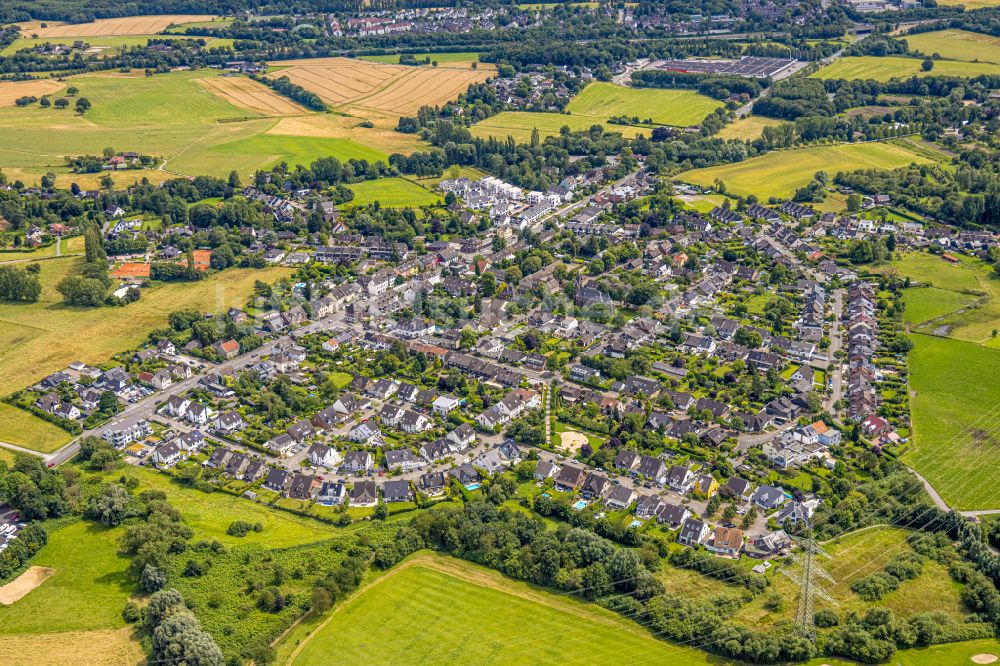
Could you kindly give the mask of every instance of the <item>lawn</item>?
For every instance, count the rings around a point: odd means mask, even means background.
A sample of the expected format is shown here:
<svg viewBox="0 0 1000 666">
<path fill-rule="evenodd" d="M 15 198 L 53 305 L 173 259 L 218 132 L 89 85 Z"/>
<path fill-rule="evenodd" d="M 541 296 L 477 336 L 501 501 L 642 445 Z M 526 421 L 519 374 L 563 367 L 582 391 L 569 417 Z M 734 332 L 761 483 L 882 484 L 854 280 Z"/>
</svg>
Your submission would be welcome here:
<svg viewBox="0 0 1000 666">
<path fill-rule="evenodd" d="M 134 476 L 141 481 L 140 489 L 154 488 L 165 492 L 169 501 L 181 510 L 186 524 L 195 531 L 195 539 L 204 537 L 216 539 L 230 546 L 238 544 L 258 544 L 271 548 L 283 548 L 322 540 L 343 532 L 334 526 L 255 503 L 245 498 L 220 492 L 206 493 L 183 486 L 165 474 L 146 468 L 127 466 L 121 470 L 117 470 L 110 475 L 115 478 L 121 475 Z M 262 532 L 250 532 L 244 537 L 229 536 L 225 531 L 234 520 L 244 520 L 252 523 L 261 522 L 264 527 Z"/>
<path fill-rule="evenodd" d="M 817 171 L 824 171 L 832 178 L 837 172 L 871 168 L 893 169 L 913 163 L 927 163 L 931 161 L 898 145 L 875 143 L 817 146 L 799 149 L 773 152 L 738 163 L 694 170 L 678 174 L 680 180 L 704 187 L 712 187 L 716 180 L 720 179 L 725 183 L 728 193 L 743 195 L 755 194 L 762 199 L 770 197 L 790 197 L 799 188 L 809 183 Z"/>
<path fill-rule="evenodd" d="M 573 114 L 587 116 L 602 121 L 614 116 L 638 116 L 641 120 L 652 119 L 652 123 L 679 126 L 690 126 L 701 122 L 709 113 L 722 106 L 722 102 L 689 90 L 630 88 L 603 82 L 596 82 L 590 84 L 567 105 L 567 110 Z"/>
<path fill-rule="evenodd" d="M 402 178 L 381 178 L 383 179 L 363 181 L 349 186 L 355 196 L 347 205 L 364 206 L 378 201 L 382 206 L 396 208 L 428 206 L 440 203 L 442 199 L 439 195 L 409 180 Z"/>
<path fill-rule="evenodd" d="M 328 375 L 338 390 L 342 390 L 352 382 L 353 377 L 350 373 L 344 372 L 333 372 Z"/>
<path fill-rule="evenodd" d="M 481 121 L 470 128 L 474 136 L 481 137 L 493 136 L 502 139 L 512 135 L 518 143 L 526 143 L 530 141 L 532 130 L 537 128 L 541 138 L 559 135 L 562 127 L 568 127 L 573 131 L 585 131 L 596 125 L 602 126 L 606 132 L 616 132 L 630 138 L 643 134 L 649 135 L 651 130 L 647 128 L 611 124 L 604 122 L 607 118 L 597 118 L 590 116 L 553 113 L 538 113 L 514 111 L 506 111 Z"/>
<path fill-rule="evenodd" d="M 727 139 L 739 139 L 749 141 L 753 141 L 761 136 L 765 127 L 782 125 L 783 121 L 763 116 L 748 116 L 729 123 L 722 128 L 716 135 L 718 138 Z"/>
<path fill-rule="evenodd" d="M 165 284 L 142 290 L 141 299 L 125 308 L 65 306 L 55 291 L 55 285 L 73 269 L 78 258 L 40 260 L 43 293 L 38 303 L 0 303 L 0 320 L 4 325 L 0 335 L 10 342 L 14 334 L 19 342 L 0 346 L 0 396 L 30 384 L 76 360 L 92 363 L 105 362 L 111 355 L 140 343 L 150 330 L 164 325 L 170 312 L 187 307 L 219 313 L 233 306 L 242 307 L 256 280 L 268 282 L 290 275 L 290 269 L 282 267 L 262 269 L 229 269 L 199 282 Z M 23 435 L 21 424 L 0 420 L 0 441 L 12 441 L 11 436 Z M 32 428 L 45 429 L 46 423 L 30 416 Z"/>
<path fill-rule="evenodd" d="M 907 78 L 911 76 L 949 76 L 969 78 L 983 74 L 995 75 L 1000 73 L 1000 65 L 989 63 L 979 63 L 943 60 L 935 61 L 933 69 L 925 73 L 921 67 L 922 60 L 917 58 L 865 56 L 856 57 L 852 56 L 839 59 L 814 73 L 810 77 L 823 79 L 874 80 L 883 82 L 895 78 Z"/>
<path fill-rule="evenodd" d="M 1000 509 L 1000 489 L 995 482 L 996 470 L 1000 464 L 1000 384 L 996 380 L 996 368 L 1000 366 L 1000 351 L 958 340 L 918 334 L 912 336 L 915 345 L 909 354 L 909 362 L 914 446 L 904 455 L 903 461 L 925 476 L 951 507 L 959 509 Z"/>
<path fill-rule="evenodd" d="M 918 50 L 927 55 L 939 54 L 942 58 L 964 61 L 976 61 L 990 63 L 1000 63 L 1000 38 L 978 33 L 961 30 L 950 29 L 904 36 L 912 50 Z"/>
<path fill-rule="evenodd" d="M 333 653 L 341 664 L 370 663 L 376 649 L 380 663 L 436 663 L 517 664 L 622 662 L 624 654 L 677 665 L 727 663 L 698 651 L 656 640 L 648 631 L 598 607 L 505 578 L 496 572 L 464 562 L 431 554 L 419 554 L 389 572 L 333 611 L 328 621 L 317 626 L 299 649 L 291 651 L 289 662 L 297 665 L 328 664 Z M 286 643 L 290 646 L 298 634 L 293 634 Z"/>
</svg>

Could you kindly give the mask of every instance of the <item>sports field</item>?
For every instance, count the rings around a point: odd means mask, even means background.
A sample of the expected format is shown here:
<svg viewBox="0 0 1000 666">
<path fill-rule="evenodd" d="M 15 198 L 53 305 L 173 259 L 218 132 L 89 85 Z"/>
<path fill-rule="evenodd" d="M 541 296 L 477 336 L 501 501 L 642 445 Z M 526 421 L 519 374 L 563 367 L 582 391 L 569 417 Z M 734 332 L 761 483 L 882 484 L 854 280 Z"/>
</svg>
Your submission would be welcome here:
<svg viewBox="0 0 1000 666">
<path fill-rule="evenodd" d="M 286 76 L 293 82 L 315 93 L 332 106 L 365 117 L 370 113 L 396 117 L 413 114 L 422 106 L 444 104 L 466 90 L 471 83 L 486 81 L 491 72 L 461 67 L 436 68 L 395 65 L 344 58 L 317 58 L 273 62 L 274 70 L 268 75 L 276 78 Z"/>
<path fill-rule="evenodd" d="M 902 459 L 928 479 L 950 507 L 963 510 L 1000 508 L 1000 489 L 995 482 L 996 470 L 1000 464 L 1000 384 L 996 380 L 996 370 L 1000 365 L 1000 351 L 963 341 L 921 334 L 913 334 L 914 347 L 909 354 L 913 446 Z"/>
<path fill-rule="evenodd" d="M 360 127 L 362 119 L 306 112 L 293 103 L 244 77 L 220 77 L 214 69 L 146 76 L 139 72 L 127 75 L 116 73 L 90 74 L 66 79 L 94 105 L 83 118 L 71 110 L 43 109 L 38 106 L 0 108 L 0 166 L 8 176 L 33 184 L 48 170 L 56 174 L 59 187 L 76 181 L 81 187 L 95 187 L 101 174 L 71 174 L 63 161 L 66 155 L 100 154 L 106 146 L 158 156 L 167 160 L 159 169 L 118 172 L 112 175 L 119 189 L 146 176 L 154 183 L 177 176 L 216 175 L 224 178 L 234 167 L 244 176 L 282 161 L 307 164 L 323 155 L 384 161 L 390 152 L 409 152 L 422 145 L 417 138 L 393 132 L 394 120 L 373 128 Z M 3 87 L 23 84 L 0 84 L 0 95 L 12 95 L 10 102 L 28 91 L 16 88 L 6 94 Z"/>
<path fill-rule="evenodd" d="M 977 61 L 987 63 L 1000 63 L 1000 38 L 984 34 L 961 30 L 944 30 L 908 35 L 904 37 L 913 50 L 918 50 L 929 56 L 936 53 L 945 58 L 964 61 Z"/>
<path fill-rule="evenodd" d="M 488 118 L 470 127 L 473 135 L 483 137 L 493 136 L 502 139 L 512 135 L 518 143 L 527 143 L 530 139 L 533 128 L 537 128 L 541 138 L 559 135 L 562 127 L 567 126 L 573 131 L 585 131 L 596 125 L 601 125 L 608 132 L 618 132 L 629 138 L 642 134 L 650 135 L 651 129 L 622 125 L 610 124 L 588 116 L 553 113 L 539 113 L 512 111 L 506 111 Z"/>
<path fill-rule="evenodd" d="M 89 23 L 70 24 L 57 21 L 46 21 L 46 27 L 41 27 L 41 22 L 33 21 L 16 24 L 21 28 L 22 36 L 37 36 L 41 39 L 72 37 L 124 35 L 152 35 L 162 31 L 171 25 L 180 25 L 188 23 L 202 23 L 211 21 L 215 18 L 211 15 L 186 15 L 154 15 L 99 19 Z"/>
<path fill-rule="evenodd" d="M 380 178 L 382 179 L 364 181 L 349 186 L 355 195 L 354 199 L 346 205 L 362 206 L 378 201 L 381 206 L 393 208 L 416 207 L 439 204 L 442 200 L 438 194 L 404 178 Z"/>
<path fill-rule="evenodd" d="M 870 168 L 893 169 L 912 163 L 927 163 L 931 160 L 899 146 L 885 143 L 866 143 L 819 146 L 770 153 L 738 163 L 689 171 L 677 175 L 680 180 L 704 187 L 711 187 L 716 179 L 721 179 L 725 184 L 729 193 L 740 195 L 755 194 L 759 197 L 790 197 L 799 188 L 809 183 L 817 171 L 824 171 L 831 177 L 840 171 Z"/>
<path fill-rule="evenodd" d="M 935 61 L 933 69 L 929 72 L 924 72 L 921 67 L 922 60 L 917 58 L 864 56 L 856 57 L 851 56 L 840 59 L 812 74 L 811 77 L 823 79 L 874 80 L 883 82 L 895 78 L 907 78 L 911 76 L 951 76 L 968 78 L 983 74 L 995 75 L 1000 74 L 1000 65 L 986 62 L 965 62 L 950 60 Z"/>
<path fill-rule="evenodd" d="M 722 106 L 722 102 L 689 90 L 654 89 L 650 88 L 630 88 L 604 82 L 596 82 L 589 85 L 567 105 L 567 110 L 573 114 L 589 117 L 602 122 L 613 116 L 636 116 L 643 120 L 651 118 L 654 123 L 667 125 L 688 126 L 701 122 L 709 113 Z"/>
<path fill-rule="evenodd" d="M 739 139 L 749 141 L 753 141 L 761 136 L 765 127 L 781 125 L 783 121 L 763 116 L 748 116 L 729 123 L 722 128 L 715 136 L 724 139 Z"/>
<path fill-rule="evenodd" d="M 508 579 L 483 567 L 433 554 L 421 553 L 401 564 L 330 613 L 327 620 L 306 637 L 293 632 L 279 651 L 279 661 L 297 665 L 326 664 L 334 653 L 339 664 L 370 664 L 377 649 L 379 663 L 572 664 L 597 663 L 632 663 L 640 654 L 644 660 L 680 665 L 729 663 L 695 650 L 655 639 L 647 630 L 601 608 Z M 303 641 L 295 648 L 296 639 Z"/>
<path fill-rule="evenodd" d="M 75 267 L 78 258 L 40 260 L 43 293 L 38 303 L 24 304 L 5 303 L 0 306 L 0 321 L 4 326 L 6 344 L 0 346 L 0 396 L 28 385 L 76 360 L 97 363 L 107 360 L 111 355 L 139 343 L 151 329 L 165 325 L 167 315 L 174 310 L 192 307 L 217 312 L 232 306 L 241 307 L 256 279 L 269 282 L 290 274 L 290 269 L 278 267 L 259 270 L 230 269 L 197 283 L 173 283 L 142 290 L 142 298 L 125 309 L 104 307 L 92 308 L 64 306 L 54 286 Z M 48 432 L 47 423 L 17 409 L 17 418 L 0 419 L 0 440 L 47 451 L 68 440 L 68 435 L 60 431 L 51 433 L 66 439 L 55 441 L 49 435 L 36 440 L 38 432 Z M 66 336 L 66 330 L 73 330 L 73 336 Z"/>
</svg>

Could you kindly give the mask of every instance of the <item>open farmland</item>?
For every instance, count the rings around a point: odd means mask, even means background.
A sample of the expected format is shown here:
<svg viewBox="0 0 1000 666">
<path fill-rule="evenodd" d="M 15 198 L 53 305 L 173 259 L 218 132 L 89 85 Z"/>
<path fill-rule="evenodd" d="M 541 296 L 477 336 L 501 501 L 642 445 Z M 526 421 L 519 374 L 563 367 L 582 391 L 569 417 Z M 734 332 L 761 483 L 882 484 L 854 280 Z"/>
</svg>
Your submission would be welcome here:
<svg viewBox="0 0 1000 666">
<path fill-rule="evenodd" d="M 741 195 L 755 194 L 759 197 L 789 197 L 799 188 L 809 183 L 815 173 L 822 170 L 832 176 L 838 172 L 870 168 L 894 169 L 912 163 L 929 163 L 929 159 L 896 145 L 881 143 L 868 143 L 812 147 L 770 153 L 738 163 L 689 171 L 677 176 L 681 180 L 704 187 L 712 187 L 717 178 L 722 180 L 730 193 Z"/>
<path fill-rule="evenodd" d="M 18 24 L 23 35 L 28 36 L 36 35 L 41 39 L 72 37 L 125 35 L 151 35 L 161 32 L 169 26 L 190 23 L 202 23 L 210 21 L 215 17 L 211 15 L 191 15 L 154 15 L 99 19 L 89 23 L 78 23 L 74 24 L 48 21 L 43 28 L 37 21 Z"/>
<path fill-rule="evenodd" d="M 978 33 L 961 30 L 953 30 L 949 29 L 904 36 L 912 50 L 918 50 L 929 56 L 936 53 L 945 58 L 963 61 L 976 61 L 990 63 L 1000 63 L 1000 38 Z"/>
<path fill-rule="evenodd" d="M 221 98 L 237 107 L 270 115 L 289 115 L 308 112 L 286 97 L 280 95 L 264 85 L 245 77 L 239 76 L 219 76 L 208 78 L 198 79 L 198 82 Z"/>
<path fill-rule="evenodd" d="M 653 123 L 678 126 L 689 126 L 701 122 L 709 113 L 722 106 L 722 102 L 689 90 L 679 90 L 644 88 L 630 88 L 603 82 L 596 82 L 590 84 L 568 104 L 567 110 L 575 115 L 586 116 L 602 122 L 614 116 L 638 117 L 642 120 L 651 119 Z"/>
<path fill-rule="evenodd" d="M 32 81 L 31 85 L 73 85 L 94 105 L 84 117 L 68 109 L 29 107 L 0 108 L 0 166 L 8 176 L 33 184 L 49 170 L 57 175 L 57 185 L 67 188 L 72 181 L 85 188 L 96 188 L 100 174 L 70 174 L 63 157 L 99 153 L 109 145 L 120 151 L 132 150 L 166 159 L 159 169 L 118 171 L 112 176 L 119 189 L 144 177 L 155 183 L 177 176 L 213 175 L 223 177 L 235 168 L 244 176 L 279 162 L 307 164 L 321 156 L 330 155 L 343 159 L 385 159 L 390 152 L 411 152 L 422 145 L 417 138 L 393 132 L 394 120 L 372 128 L 361 128 L 359 118 L 309 113 L 261 85 L 241 77 L 220 77 L 214 69 L 155 75 L 108 73 L 70 77 L 65 84 Z M 10 102 L 28 91 L 14 87 Z M 0 95 L 5 87 L 23 84 L 0 84 Z"/>
<path fill-rule="evenodd" d="M 555 113 L 539 113 L 512 111 L 506 111 L 488 118 L 472 126 L 471 131 L 474 136 L 485 137 L 492 136 L 502 139 L 512 135 L 518 143 L 527 143 L 534 128 L 538 129 L 540 137 L 558 136 L 562 127 L 567 126 L 573 131 L 584 131 L 595 125 L 599 125 L 609 132 L 618 132 L 629 138 L 642 134 L 648 135 L 651 129 L 611 124 L 586 116 Z"/>
<path fill-rule="evenodd" d="M 52 80 L 38 80 L 11 82 L 0 82 L 0 107 L 14 106 L 17 99 L 26 96 L 40 97 L 46 95 L 52 95 L 65 88 L 67 84 Z"/>
<path fill-rule="evenodd" d="M 874 80 L 883 82 L 896 78 L 907 78 L 913 76 L 951 76 L 968 78 L 983 74 L 995 75 L 1000 74 L 1000 64 L 966 62 L 947 60 L 935 61 L 933 69 L 929 72 L 924 72 L 921 68 L 922 59 L 899 57 L 853 56 L 840 59 L 810 75 L 814 78 L 825 79 Z"/>
<path fill-rule="evenodd" d="M 470 84 L 485 81 L 492 72 L 455 67 L 441 68 L 392 65 L 345 58 L 319 58 L 276 62 L 277 69 L 268 75 L 277 78 L 285 75 L 293 82 L 315 93 L 332 106 L 362 115 L 373 113 L 397 117 L 414 113 L 422 106 L 444 104 L 466 90 Z"/>
<path fill-rule="evenodd" d="M 433 662 L 491 664 L 593 663 L 597 660 L 623 663 L 616 655 L 624 655 L 683 666 L 698 664 L 725 664 L 729 662 L 689 648 L 657 640 L 649 631 L 601 608 L 514 581 L 476 565 L 431 554 L 419 554 L 396 567 L 337 608 L 300 646 L 290 651 L 287 662 L 298 666 L 329 663 L 329 655 L 335 653 L 341 664 L 360 664 L 371 660 L 371 646 L 379 645 L 380 659 L 388 663 L 426 663 Z M 293 632 L 285 642 L 288 647 L 299 635 Z M 383 620 L 391 612 L 393 623 Z"/>
</svg>

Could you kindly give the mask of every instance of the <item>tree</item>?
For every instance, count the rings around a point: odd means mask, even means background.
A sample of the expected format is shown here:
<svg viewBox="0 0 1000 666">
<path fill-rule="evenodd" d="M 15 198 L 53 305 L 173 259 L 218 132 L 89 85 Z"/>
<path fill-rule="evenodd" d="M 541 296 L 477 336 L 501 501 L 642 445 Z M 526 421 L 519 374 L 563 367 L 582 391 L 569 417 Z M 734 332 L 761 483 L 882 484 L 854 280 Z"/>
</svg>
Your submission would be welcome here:
<svg viewBox="0 0 1000 666">
<path fill-rule="evenodd" d="M 157 567 L 151 564 L 146 564 L 142 572 L 140 579 L 140 585 L 143 590 L 147 592 L 156 592 L 162 589 L 166 584 L 168 580 L 166 573 Z"/>
<path fill-rule="evenodd" d="M 198 621 L 188 610 L 171 613 L 153 632 L 152 642 L 153 648 L 151 661 L 190 666 L 220 666 L 223 662 L 222 652 L 211 636 L 202 630 Z"/>
<path fill-rule="evenodd" d="M 43 97 L 39 100 L 39 104 L 41 108 L 49 108 L 52 104 L 51 100 L 47 97 Z"/>
<path fill-rule="evenodd" d="M 114 180 L 109 174 L 105 174 L 100 177 L 99 182 L 101 189 L 112 189 L 114 186 Z"/>
<path fill-rule="evenodd" d="M 91 108 L 91 102 L 86 98 L 82 97 L 77 99 L 75 106 L 76 112 L 82 115 Z"/>
<path fill-rule="evenodd" d="M 850 212 L 859 212 L 862 207 L 862 196 L 856 193 L 853 193 L 847 196 L 847 210 Z"/>
<path fill-rule="evenodd" d="M 144 622 L 147 630 L 152 631 L 170 615 L 185 608 L 182 595 L 175 589 L 169 589 L 156 592 L 150 596 L 149 602 L 145 610 L 145 618 Z"/>
<path fill-rule="evenodd" d="M 0 300 L 20 302 L 36 302 L 40 296 L 41 286 L 37 272 L 38 264 L 30 264 L 27 269 L 16 266 L 0 266 Z"/>
<path fill-rule="evenodd" d="M 921 68 L 923 72 L 930 72 L 934 66 L 934 62 L 929 58 L 925 58 L 921 64 Z"/>
<path fill-rule="evenodd" d="M 376 505 L 373 517 L 377 520 L 385 520 L 389 514 L 387 504 L 383 501 L 379 501 Z"/>
<path fill-rule="evenodd" d="M 71 86 L 66 89 L 66 94 L 70 96 L 74 96 L 78 94 L 79 93 L 79 89 L 75 86 Z"/>
<path fill-rule="evenodd" d="M 487 271 L 481 276 L 481 287 L 483 295 L 487 297 L 491 297 L 496 293 L 497 281 L 494 273 Z"/>
<path fill-rule="evenodd" d="M 117 526 L 127 516 L 130 497 L 127 490 L 121 485 L 117 483 L 109 483 L 102 494 L 92 500 L 88 510 L 88 515 L 96 519 L 104 525 L 110 527 Z"/>
</svg>

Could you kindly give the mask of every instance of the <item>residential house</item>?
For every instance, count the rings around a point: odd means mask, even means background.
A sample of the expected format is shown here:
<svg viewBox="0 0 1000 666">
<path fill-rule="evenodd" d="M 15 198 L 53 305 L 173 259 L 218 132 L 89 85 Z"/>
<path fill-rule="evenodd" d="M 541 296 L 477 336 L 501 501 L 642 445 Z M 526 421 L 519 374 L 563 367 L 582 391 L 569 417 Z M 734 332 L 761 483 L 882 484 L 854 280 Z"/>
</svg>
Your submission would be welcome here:
<svg viewBox="0 0 1000 666">
<path fill-rule="evenodd" d="M 716 554 L 731 558 L 738 559 L 740 553 L 743 547 L 743 535 L 742 531 L 735 527 L 731 528 L 721 526 L 716 528 L 712 536 L 705 544 L 706 549 Z"/>
<path fill-rule="evenodd" d="M 709 532 L 709 526 L 703 521 L 689 517 L 683 521 L 677 537 L 677 542 L 686 546 L 696 547 L 704 542 L 708 536 Z"/>
</svg>

